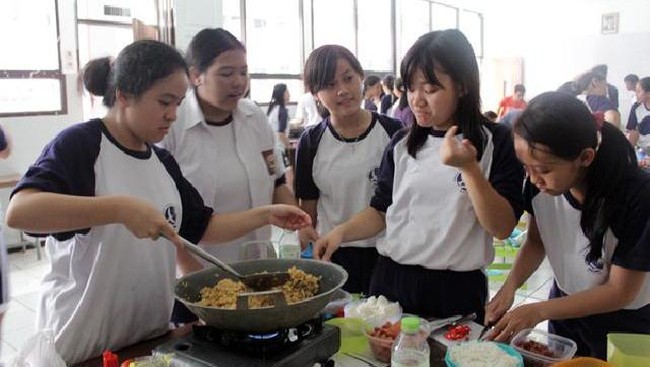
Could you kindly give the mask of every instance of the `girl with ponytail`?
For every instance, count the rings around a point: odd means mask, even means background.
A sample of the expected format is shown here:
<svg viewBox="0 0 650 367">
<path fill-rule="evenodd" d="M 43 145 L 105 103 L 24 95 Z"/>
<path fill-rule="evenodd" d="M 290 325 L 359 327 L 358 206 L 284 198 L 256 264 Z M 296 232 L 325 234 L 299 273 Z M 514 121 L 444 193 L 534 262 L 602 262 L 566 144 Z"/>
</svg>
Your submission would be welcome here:
<svg viewBox="0 0 650 367">
<path fill-rule="evenodd" d="M 525 207 L 530 214 L 528 236 L 504 285 L 486 308 L 486 321 L 500 320 L 489 337 L 499 341 L 508 340 L 515 333 L 549 319 L 549 331 L 573 339 L 578 345 L 578 355 L 606 358 L 606 337 L 608 332 L 650 333 L 650 283 L 647 279 L 650 271 L 650 176 L 638 168 L 634 151 L 622 133 L 615 126 L 603 122 L 602 116 L 594 116 L 583 103 L 571 96 L 556 92 L 548 92 L 534 98 L 513 127 L 516 154 L 529 174 L 524 187 Z M 524 305 L 507 312 L 514 300 L 514 293 L 537 268 L 546 255 L 553 270 L 554 280 L 548 301 Z"/>
</svg>

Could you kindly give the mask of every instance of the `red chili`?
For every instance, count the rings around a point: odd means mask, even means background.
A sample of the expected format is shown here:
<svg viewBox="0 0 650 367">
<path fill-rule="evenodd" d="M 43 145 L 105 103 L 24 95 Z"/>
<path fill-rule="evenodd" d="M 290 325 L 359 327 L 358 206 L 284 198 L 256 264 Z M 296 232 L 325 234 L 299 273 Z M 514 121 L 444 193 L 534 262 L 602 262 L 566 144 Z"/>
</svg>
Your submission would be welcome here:
<svg viewBox="0 0 650 367">
<path fill-rule="evenodd" d="M 444 335 L 446 339 L 451 340 L 457 340 L 465 338 L 470 333 L 471 329 L 469 326 L 465 325 L 456 325 L 458 326 L 450 327 L 448 330 Z"/>
</svg>

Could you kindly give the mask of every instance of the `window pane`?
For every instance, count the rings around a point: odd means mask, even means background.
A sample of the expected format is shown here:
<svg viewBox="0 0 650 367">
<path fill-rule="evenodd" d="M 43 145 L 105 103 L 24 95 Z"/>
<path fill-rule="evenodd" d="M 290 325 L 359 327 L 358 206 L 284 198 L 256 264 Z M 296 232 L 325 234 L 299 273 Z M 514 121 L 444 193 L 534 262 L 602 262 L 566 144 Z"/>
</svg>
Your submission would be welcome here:
<svg viewBox="0 0 650 367">
<path fill-rule="evenodd" d="M 270 102 L 274 85 L 280 83 L 284 83 L 286 84 L 290 94 L 290 101 L 296 101 L 304 92 L 303 81 L 296 79 L 251 79 L 251 99 L 259 104 Z"/>
<path fill-rule="evenodd" d="M 483 53 L 481 41 L 482 26 L 481 25 L 481 18 L 479 13 L 468 11 L 462 11 L 460 21 L 460 29 L 465 35 L 474 48 L 475 53 L 477 57 L 482 57 Z"/>
<path fill-rule="evenodd" d="M 241 33 L 241 13 L 240 0 L 222 0 L 223 27 L 235 36 L 238 40 L 242 40 Z"/>
<path fill-rule="evenodd" d="M 393 72 L 393 54 L 391 42 L 392 37 L 391 32 L 391 0 L 358 0 L 358 48 L 358 56 L 363 68 L 367 70 L 386 71 Z"/>
<path fill-rule="evenodd" d="M 408 50 L 419 37 L 429 31 L 429 3 L 426 1 L 414 0 L 412 1 L 403 1 L 401 10 L 400 35 L 400 60 L 405 55 Z"/>
<path fill-rule="evenodd" d="M 301 44 L 298 0 L 246 0 L 246 39 L 249 68 L 251 73 L 301 74 Z"/>
<path fill-rule="evenodd" d="M 115 26 L 96 25 L 78 24 L 78 41 L 80 68 L 84 66 L 89 60 L 100 57 L 109 56 L 116 57 L 124 47 L 133 42 L 133 30 L 130 28 Z"/>
<path fill-rule="evenodd" d="M 2 45 L 2 55 L 0 59 L 0 69 L 15 70 L 59 70 L 59 63 L 55 0 L 39 1 L 38 7 L 31 1 L 0 1 L 0 45 Z"/>
<path fill-rule="evenodd" d="M 431 6 L 431 29 L 434 30 L 455 29 L 458 28 L 457 19 L 458 13 L 458 9 L 456 8 L 440 4 L 432 3 Z"/>
<path fill-rule="evenodd" d="M 33 112 L 56 111 L 62 110 L 61 101 L 60 79 L 0 79 L 0 113 L 16 113 Z"/>
<path fill-rule="evenodd" d="M 348 0 L 313 0 L 313 12 L 314 22 L 313 26 L 314 48 L 327 44 L 337 44 L 346 47 L 352 52 L 356 54 L 355 46 L 354 25 L 354 15 L 353 2 Z"/>
</svg>

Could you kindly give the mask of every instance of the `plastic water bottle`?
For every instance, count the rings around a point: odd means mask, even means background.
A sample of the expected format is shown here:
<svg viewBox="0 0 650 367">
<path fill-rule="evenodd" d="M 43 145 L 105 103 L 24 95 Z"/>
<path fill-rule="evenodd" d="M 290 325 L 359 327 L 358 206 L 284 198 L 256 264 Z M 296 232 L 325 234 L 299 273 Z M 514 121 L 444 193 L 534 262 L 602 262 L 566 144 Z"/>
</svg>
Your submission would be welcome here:
<svg viewBox="0 0 650 367">
<path fill-rule="evenodd" d="M 279 252 L 280 258 L 287 259 L 296 259 L 300 258 L 300 253 L 301 251 L 300 246 L 300 242 L 298 234 L 296 231 L 285 230 L 280 239 L 279 244 Z"/>
<path fill-rule="evenodd" d="M 394 343 L 392 348 L 391 367 L 430 367 L 430 348 L 425 337 L 420 331 L 420 319 L 416 317 L 406 317 L 401 320 L 401 330 L 400 334 Z"/>
<path fill-rule="evenodd" d="M 636 152 L 638 164 L 642 167 L 645 167 L 646 165 L 645 158 L 646 160 L 647 155 L 644 149 L 639 147 Z"/>
</svg>

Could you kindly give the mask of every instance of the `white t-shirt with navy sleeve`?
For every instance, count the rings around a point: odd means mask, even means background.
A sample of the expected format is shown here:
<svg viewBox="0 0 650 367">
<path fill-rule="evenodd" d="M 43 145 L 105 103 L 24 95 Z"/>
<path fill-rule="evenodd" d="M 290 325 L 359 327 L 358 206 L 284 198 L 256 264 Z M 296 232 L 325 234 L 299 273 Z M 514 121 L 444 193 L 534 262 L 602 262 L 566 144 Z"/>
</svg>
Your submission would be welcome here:
<svg viewBox="0 0 650 367">
<path fill-rule="evenodd" d="M 492 262 L 494 257 L 493 238 L 479 223 L 459 169 L 442 163 L 439 152 L 444 139 L 445 131 L 430 130 L 425 142 L 414 159 L 407 151 L 407 132 L 401 132 L 394 137 L 383 158 L 379 174 L 379 184 L 370 205 L 386 214 L 386 235 L 377 242 L 378 252 L 398 263 L 406 265 L 417 265 L 434 270 L 470 271 L 484 268 Z M 496 124 L 487 124 L 482 126 L 487 139 L 479 164 L 481 171 L 496 191 L 510 203 L 516 219 L 522 214 L 522 199 L 521 190 L 524 176 L 523 169 L 516 158 L 511 134 L 508 127 Z"/>
<path fill-rule="evenodd" d="M 46 250 L 51 260 L 51 268 L 43 278 L 37 316 L 39 329 L 53 329 L 57 351 L 69 365 L 101 354 L 105 349 L 115 350 L 166 333 L 174 300 L 172 288 L 175 277 L 175 248 L 168 240 L 137 239 L 123 224 L 109 224 L 63 233 L 53 233 L 46 240 Z M 204 206 L 199 194 L 182 176 L 178 166 L 168 152 L 150 145 L 145 152 L 128 150 L 113 139 L 100 119 L 66 128 L 49 144 L 19 183 L 14 192 L 29 188 L 47 192 L 78 196 L 94 196 L 129 195 L 146 201 L 161 211 L 176 230 L 191 241 L 198 241 L 207 227 L 212 211 Z"/>
<path fill-rule="evenodd" d="M 376 172 L 380 164 L 382 155 L 391 138 L 402 126 L 400 122 L 387 116 L 373 113 L 371 122 L 367 130 L 357 138 L 345 139 L 337 135 L 328 117 L 318 124 L 311 127 L 302 134 L 296 154 L 296 197 L 303 200 L 317 200 L 317 231 L 321 234 L 326 234 L 338 225 L 343 223 L 368 206 L 376 185 Z M 345 243 L 342 247 L 375 247 L 376 237 L 368 239 Z"/>
<path fill-rule="evenodd" d="M 644 149 L 650 148 L 650 110 L 646 107 L 644 103 L 635 102 L 631 109 L 626 129 L 629 130 L 637 130 L 639 134 L 639 137 L 637 145 Z"/>
<path fill-rule="evenodd" d="M 629 175 L 624 187 L 618 190 L 619 209 L 613 216 L 614 220 L 605 235 L 601 259 L 593 263 L 586 263 L 589 242 L 580 227 L 581 204 L 569 194 L 553 196 L 541 192 L 527 180 L 524 190 L 524 194 L 526 210 L 532 214 L 537 224 L 547 257 L 552 268 L 558 288 L 568 295 L 590 289 L 603 284 L 608 280 L 612 265 L 616 265 L 627 269 L 650 272 L 650 176 L 644 173 L 639 172 Z M 625 309 L 637 309 L 650 303 L 650 278 L 646 273 L 646 279 L 637 297 Z"/>
</svg>

